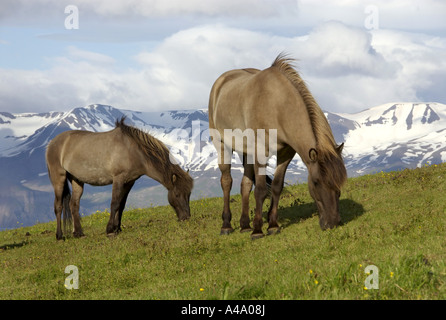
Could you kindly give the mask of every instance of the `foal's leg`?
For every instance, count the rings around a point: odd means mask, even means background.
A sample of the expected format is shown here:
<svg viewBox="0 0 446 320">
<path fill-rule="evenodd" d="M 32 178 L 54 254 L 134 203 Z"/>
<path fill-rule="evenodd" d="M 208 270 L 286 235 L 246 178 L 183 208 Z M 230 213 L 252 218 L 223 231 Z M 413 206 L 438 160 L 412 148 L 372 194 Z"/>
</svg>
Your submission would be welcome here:
<svg viewBox="0 0 446 320">
<path fill-rule="evenodd" d="M 50 180 L 53 187 L 55 196 L 54 201 L 54 210 L 56 217 L 56 223 L 57 227 L 56 234 L 56 240 L 63 240 L 62 221 L 61 223 L 63 208 L 64 210 L 64 190 L 66 182 L 67 177 L 66 176 L 66 171 L 59 165 L 53 165 L 53 163 L 57 163 L 57 161 L 48 161 L 47 159 L 48 171 Z"/>
<path fill-rule="evenodd" d="M 62 176 L 58 177 L 57 181 L 53 180 L 53 176 L 51 176 L 51 178 L 54 190 L 55 195 L 54 206 L 54 210 L 56 217 L 57 230 L 56 231 L 56 239 L 58 240 L 62 240 L 63 238 L 63 233 L 61 223 L 61 219 L 63 208 L 63 193 L 66 176 Z"/>
<path fill-rule="evenodd" d="M 112 197 L 110 209 L 110 218 L 106 228 L 107 235 L 113 235 L 117 234 L 120 230 L 120 212 L 122 200 L 127 197 L 130 188 L 127 188 L 121 177 L 115 177 L 113 181 L 112 192 Z"/>
<path fill-rule="evenodd" d="M 112 196 L 110 208 L 110 217 L 107 225 L 106 230 L 107 235 L 115 235 L 117 232 L 117 223 L 115 224 L 115 218 L 117 222 L 119 214 L 119 210 L 121 199 L 121 194 L 123 187 L 123 183 L 118 180 L 119 179 L 114 179 L 112 187 Z"/>
<path fill-rule="evenodd" d="M 246 163 L 246 156 L 243 156 L 244 175 L 243 175 L 241 183 L 242 210 L 240 221 L 240 228 L 241 228 L 240 232 L 244 232 L 251 231 L 249 215 L 249 199 L 250 193 L 252 189 L 254 177 L 254 165 Z"/>
<path fill-rule="evenodd" d="M 72 185 L 72 193 L 70 203 L 70 208 L 73 220 L 73 224 L 74 228 L 73 232 L 73 236 L 77 238 L 82 237 L 84 236 L 81 225 L 80 220 L 79 210 L 80 204 L 80 199 L 83 193 L 83 191 L 84 183 L 80 182 L 75 179 L 70 179 L 70 181 Z"/>
<path fill-rule="evenodd" d="M 264 236 L 262 230 L 263 221 L 262 220 L 262 214 L 263 204 L 268 194 L 265 171 L 265 165 L 261 165 L 257 163 L 254 167 L 255 181 L 255 188 L 254 192 L 256 203 L 255 214 L 253 224 L 254 229 L 251 235 L 251 238 L 254 239 L 260 238 Z"/>
<path fill-rule="evenodd" d="M 122 231 L 121 228 L 121 222 L 123 211 L 124 210 L 128 195 L 135 182 L 136 181 L 131 181 L 131 182 L 124 184 L 123 191 L 123 197 L 121 200 L 119 208 L 119 220 L 117 230 L 118 232 Z"/>
</svg>

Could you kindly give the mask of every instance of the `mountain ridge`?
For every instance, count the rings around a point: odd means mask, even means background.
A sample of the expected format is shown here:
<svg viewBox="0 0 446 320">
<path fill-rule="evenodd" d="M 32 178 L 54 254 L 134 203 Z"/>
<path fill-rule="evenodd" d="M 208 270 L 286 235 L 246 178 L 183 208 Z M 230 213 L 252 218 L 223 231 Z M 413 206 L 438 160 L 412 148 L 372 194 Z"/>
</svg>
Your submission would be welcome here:
<svg viewBox="0 0 446 320">
<path fill-rule="evenodd" d="M 217 155 L 209 137 L 207 109 L 177 110 L 146 112 L 118 109 L 107 105 L 95 104 L 84 107 L 78 107 L 66 112 L 27 113 L 19 114 L 0 112 L 0 173 L 2 178 L 0 182 L 0 228 L 12 228 L 17 226 L 17 222 L 29 225 L 54 219 L 52 205 L 53 199 L 52 188 L 48 179 L 44 155 L 47 143 L 58 134 L 67 130 L 107 131 L 113 129 L 116 119 L 126 116 L 126 122 L 148 132 L 165 143 L 181 166 L 189 171 L 196 181 L 192 199 L 221 195 Z M 427 163 L 440 163 L 446 161 L 446 104 L 430 102 L 426 103 L 389 103 L 374 107 L 352 114 L 325 112 L 337 142 L 344 142 L 344 159 L 350 177 L 378 171 L 387 171 L 421 166 Z M 128 206 L 134 207 L 167 204 L 165 190 L 150 178 L 140 178 L 129 195 Z M 108 208 L 111 195 L 110 187 L 86 187 L 81 203 L 82 211 L 87 214 Z M 304 182 L 307 174 L 305 166 L 297 155 L 288 168 L 286 179 L 287 183 Z M 242 167 L 236 154 L 233 159 L 234 193 L 238 193 Z M 268 173 L 272 173 L 276 161 L 271 158 Z"/>
</svg>

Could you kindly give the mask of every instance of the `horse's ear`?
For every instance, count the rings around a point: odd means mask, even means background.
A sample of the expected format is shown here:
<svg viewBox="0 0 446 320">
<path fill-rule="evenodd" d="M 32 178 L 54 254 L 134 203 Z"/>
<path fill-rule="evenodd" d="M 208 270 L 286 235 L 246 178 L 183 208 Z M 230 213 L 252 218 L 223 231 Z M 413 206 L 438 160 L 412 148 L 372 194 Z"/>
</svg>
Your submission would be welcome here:
<svg viewBox="0 0 446 320">
<path fill-rule="evenodd" d="M 316 149 L 312 148 L 311 148 L 309 152 L 309 157 L 312 162 L 316 162 L 317 161 L 317 157 L 318 157 Z"/>
<path fill-rule="evenodd" d="M 344 144 L 344 143 L 343 143 L 337 147 L 337 152 L 340 156 L 343 150 Z"/>
<path fill-rule="evenodd" d="M 172 182 L 175 183 L 177 179 L 177 177 L 174 173 L 172 176 Z"/>
</svg>

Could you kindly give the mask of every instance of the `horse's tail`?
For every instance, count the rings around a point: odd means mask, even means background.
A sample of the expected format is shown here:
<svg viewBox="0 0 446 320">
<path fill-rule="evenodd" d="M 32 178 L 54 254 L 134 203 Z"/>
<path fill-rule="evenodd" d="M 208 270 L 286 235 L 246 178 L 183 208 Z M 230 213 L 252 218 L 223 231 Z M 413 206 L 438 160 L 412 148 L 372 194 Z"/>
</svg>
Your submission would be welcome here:
<svg viewBox="0 0 446 320">
<path fill-rule="evenodd" d="M 70 203 L 71 195 L 67 180 L 65 180 L 62 197 L 63 205 L 63 209 L 62 213 L 63 217 L 63 231 L 65 235 L 68 235 L 72 230 L 72 217 L 70 208 L 69 203 Z"/>
<path fill-rule="evenodd" d="M 266 181 L 268 193 L 268 197 L 271 197 L 271 190 L 272 182 L 274 177 L 269 176 L 271 175 L 266 175 Z"/>
<path fill-rule="evenodd" d="M 271 197 L 272 194 L 271 189 L 272 183 L 274 176 L 271 176 L 267 174 L 266 177 L 267 196 L 267 197 Z M 253 182 L 255 186 L 255 176 L 253 176 Z"/>
</svg>

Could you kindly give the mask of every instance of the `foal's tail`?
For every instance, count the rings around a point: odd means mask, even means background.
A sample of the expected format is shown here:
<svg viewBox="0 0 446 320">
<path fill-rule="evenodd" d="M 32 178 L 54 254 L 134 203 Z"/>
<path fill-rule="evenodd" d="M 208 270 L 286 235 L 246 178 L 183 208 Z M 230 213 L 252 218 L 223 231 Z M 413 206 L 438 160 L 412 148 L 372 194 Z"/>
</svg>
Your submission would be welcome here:
<svg viewBox="0 0 446 320">
<path fill-rule="evenodd" d="M 72 230 L 72 217 L 70 208 L 69 203 L 70 203 L 71 195 L 67 180 L 65 180 L 62 197 L 63 205 L 62 216 L 63 214 L 63 233 L 66 235 L 70 234 Z"/>
</svg>

